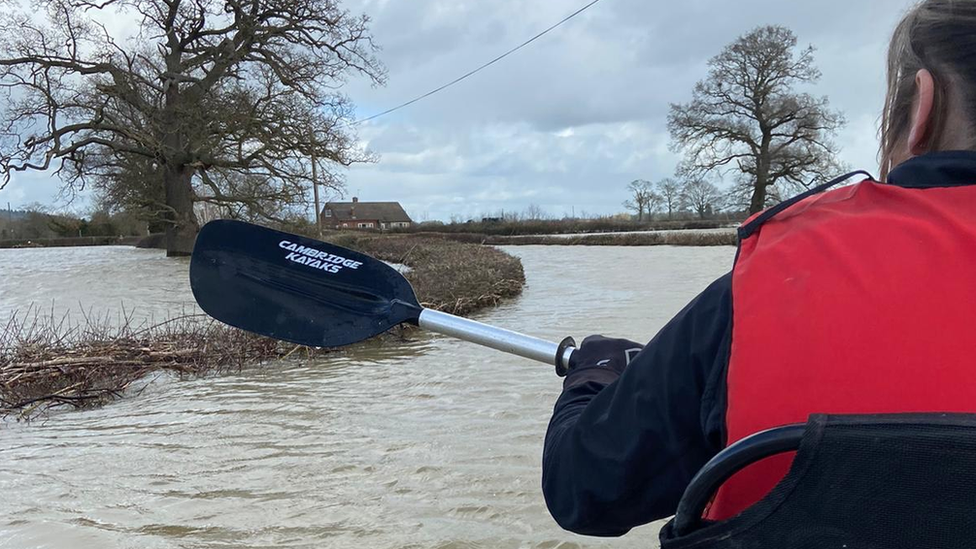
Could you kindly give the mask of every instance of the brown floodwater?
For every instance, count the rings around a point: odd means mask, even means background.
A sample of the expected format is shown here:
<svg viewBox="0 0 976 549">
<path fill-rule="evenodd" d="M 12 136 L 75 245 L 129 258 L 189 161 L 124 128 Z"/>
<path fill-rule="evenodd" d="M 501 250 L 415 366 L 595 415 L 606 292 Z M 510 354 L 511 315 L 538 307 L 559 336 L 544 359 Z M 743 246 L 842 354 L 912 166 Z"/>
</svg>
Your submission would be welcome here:
<svg viewBox="0 0 976 549">
<path fill-rule="evenodd" d="M 189 380 L 160 377 L 141 385 L 138 393 L 96 410 L 57 413 L 28 425 L 12 422 L 0 424 L 0 547 L 146 548 L 304 547 L 367 548 L 631 548 L 656 546 L 657 525 L 644 526 L 619 539 L 586 538 L 562 531 L 547 513 L 540 489 L 540 460 L 544 431 L 561 383 L 548 366 L 445 338 L 418 334 L 409 343 L 365 343 L 324 359 L 258 365 L 233 374 Z M 599 333 L 646 341 L 700 290 L 732 265 L 732 247 L 506 247 L 523 261 L 528 282 L 523 296 L 476 316 L 478 320 L 556 340 Z M 126 316 L 139 323 L 195 312 L 186 281 L 187 262 L 167 259 L 158 252 L 119 247 L 0 250 L 0 320 L 31 306 L 78 320 L 83 314 L 117 322 Z"/>
</svg>

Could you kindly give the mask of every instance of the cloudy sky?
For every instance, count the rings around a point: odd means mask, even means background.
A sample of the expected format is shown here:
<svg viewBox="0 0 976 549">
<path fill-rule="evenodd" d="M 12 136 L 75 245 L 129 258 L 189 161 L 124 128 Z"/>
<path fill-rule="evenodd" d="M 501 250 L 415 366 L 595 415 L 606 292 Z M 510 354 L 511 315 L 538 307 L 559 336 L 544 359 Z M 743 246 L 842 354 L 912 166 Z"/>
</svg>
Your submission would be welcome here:
<svg viewBox="0 0 976 549">
<path fill-rule="evenodd" d="M 654 180 L 672 175 L 678 157 L 669 152 L 666 120 L 669 103 L 688 101 L 694 83 L 705 76 L 707 60 L 737 37 L 762 24 L 780 24 L 795 30 L 802 45 L 813 44 L 823 79 L 809 91 L 828 96 L 833 106 L 846 114 L 849 123 L 839 136 L 843 161 L 876 173 L 876 124 L 883 100 L 884 54 L 890 32 L 912 0 L 822 0 L 815 2 L 790 2 L 779 0 L 602 0 L 581 15 L 513 55 L 461 83 L 409 107 L 360 126 L 359 135 L 381 161 L 347 171 L 347 197 L 357 195 L 363 200 L 399 200 L 416 220 L 475 217 L 537 205 L 550 214 L 609 214 L 621 211 L 627 182 L 637 178 Z M 362 119 L 425 93 L 508 50 L 585 5 L 589 0 L 344 0 L 349 10 L 367 13 L 389 75 L 387 86 L 373 89 L 366 81 L 352 80 L 347 89 Z M 0 195 L 0 203 L 53 202 L 58 184 L 45 175 L 19 176 Z"/>
</svg>

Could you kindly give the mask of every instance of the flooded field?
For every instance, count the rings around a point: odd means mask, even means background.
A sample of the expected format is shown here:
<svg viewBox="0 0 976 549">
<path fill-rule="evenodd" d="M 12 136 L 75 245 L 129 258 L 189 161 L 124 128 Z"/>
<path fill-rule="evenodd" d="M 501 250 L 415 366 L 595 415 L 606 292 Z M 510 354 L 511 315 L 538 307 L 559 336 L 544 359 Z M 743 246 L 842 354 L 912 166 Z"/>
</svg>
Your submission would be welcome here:
<svg viewBox="0 0 976 549">
<path fill-rule="evenodd" d="M 631 548 L 656 546 L 656 525 L 649 525 L 617 540 L 581 537 L 562 531 L 547 514 L 540 489 L 540 462 L 544 431 L 561 383 L 549 367 L 457 341 L 418 333 L 407 343 L 367 343 L 315 362 L 292 361 L 251 367 L 231 375 L 183 381 L 163 377 L 143 385 L 141 392 L 97 410 L 60 413 L 30 425 L 9 422 L 0 426 L 0 548 L 53 547 L 98 548 L 306 547 L 365 548 Z M 507 247 L 524 262 L 527 284 L 523 296 L 476 316 L 478 320 L 552 339 L 600 333 L 646 341 L 692 297 L 731 266 L 734 248 L 649 247 Z M 108 247 L 0 251 L 0 318 L 34 305 L 47 311 L 114 318 L 149 322 L 195 311 L 186 280 L 187 261 L 167 259 L 155 251 Z"/>
</svg>

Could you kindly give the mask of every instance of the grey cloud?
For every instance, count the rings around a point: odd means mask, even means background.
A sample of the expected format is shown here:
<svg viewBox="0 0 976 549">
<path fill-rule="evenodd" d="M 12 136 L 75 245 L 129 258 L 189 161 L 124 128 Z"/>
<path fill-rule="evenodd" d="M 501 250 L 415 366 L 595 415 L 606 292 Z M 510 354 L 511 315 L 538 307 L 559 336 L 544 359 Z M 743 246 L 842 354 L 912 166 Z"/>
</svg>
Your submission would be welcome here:
<svg viewBox="0 0 976 549">
<path fill-rule="evenodd" d="M 845 162 L 875 170 L 876 122 L 883 96 L 883 55 L 892 27 L 911 0 L 829 0 L 796 2 L 767 0 L 603 0 L 580 16 L 508 58 L 456 86 L 402 110 L 358 127 L 360 138 L 382 157 L 380 163 L 355 167 L 347 173 L 348 194 L 361 194 L 364 200 L 401 200 L 413 216 L 446 219 L 453 214 L 473 216 L 500 210 L 520 210 L 534 202 L 556 216 L 574 209 L 607 214 L 620 211 L 626 183 L 635 178 L 655 179 L 671 175 L 677 158 L 667 148 L 666 120 L 669 103 L 687 101 L 694 83 L 705 76 L 707 60 L 733 39 L 759 25 L 773 23 L 792 27 L 802 44 L 815 44 L 823 79 L 808 91 L 829 96 L 834 107 L 845 112 L 850 122 L 838 138 Z M 357 102 L 359 116 L 365 117 L 417 96 L 464 73 L 526 39 L 583 5 L 586 0 L 351 0 L 344 3 L 352 12 L 365 12 L 373 18 L 373 34 L 390 73 L 387 87 L 373 88 L 361 80 L 352 80 L 345 91 Z"/>
<path fill-rule="evenodd" d="M 880 73 L 878 59 L 898 12 L 890 9 L 891 2 L 775 2 L 754 0 L 745 2 L 649 2 L 642 0 L 607 0 L 524 50 L 455 87 L 411 107 L 410 118 L 428 124 L 527 121 L 544 130 L 590 123 L 640 119 L 660 122 L 669 102 L 684 100 L 694 82 L 704 75 L 705 61 L 735 37 L 762 23 L 781 23 L 796 29 L 802 43 L 815 43 L 821 50 L 817 58 L 825 74 L 823 87 L 840 88 L 842 79 L 854 86 L 865 74 Z M 477 4 L 479 10 L 468 10 L 472 18 L 455 20 L 455 27 L 473 34 L 505 13 L 510 31 L 496 33 L 494 40 L 442 45 L 441 54 L 432 57 L 428 49 L 439 41 L 436 35 L 428 38 L 421 30 L 408 35 L 397 32 L 396 56 L 387 60 L 391 71 L 390 87 L 367 95 L 369 106 L 388 106 L 445 82 L 512 46 L 572 9 L 576 2 L 540 3 L 509 0 Z M 385 27 L 399 25 L 399 16 L 387 23 L 382 12 L 375 14 L 377 39 L 383 44 Z M 441 2 L 407 2 L 416 13 L 437 9 Z M 846 92 L 845 98 L 862 106 L 862 92 Z"/>
<path fill-rule="evenodd" d="M 669 104 L 688 100 L 694 82 L 706 76 L 707 60 L 740 35 L 762 24 L 782 24 L 796 31 L 801 45 L 814 44 L 823 79 L 807 91 L 830 97 L 834 108 L 844 111 L 851 123 L 838 137 L 846 163 L 875 169 L 876 122 L 883 98 L 883 56 L 890 31 L 910 0 L 827 0 L 816 2 L 688 0 L 680 2 L 636 0 L 604 0 L 577 18 L 510 57 L 454 87 L 385 118 L 371 122 L 362 135 L 383 158 L 379 164 L 353 169 L 348 181 L 369 189 L 369 193 L 395 195 L 398 189 L 410 189 L 409 201 L 432 217 L 447 218 L 452 214 L 473 215 L 498 208 L 521 209 L 534 202 L 558 215 L 574 206 L 598 213 L 620 212 L 626 182 L 637 177 L 652 179 L 671 175 L 677 158 L 667 150 L 666 118 Z M 394 44 L 383 53 L 391 72 L 387 89 L 350 89 L 363 115 L 381 110 L 444 83 L 517 44 L 582 5 L 576 1 L 497 0 L 489 3 L 430 0 L 399 2 L 367 2 L 365 6 L 376 22 L 374 29 L 379 44 Z"/>
</svg>

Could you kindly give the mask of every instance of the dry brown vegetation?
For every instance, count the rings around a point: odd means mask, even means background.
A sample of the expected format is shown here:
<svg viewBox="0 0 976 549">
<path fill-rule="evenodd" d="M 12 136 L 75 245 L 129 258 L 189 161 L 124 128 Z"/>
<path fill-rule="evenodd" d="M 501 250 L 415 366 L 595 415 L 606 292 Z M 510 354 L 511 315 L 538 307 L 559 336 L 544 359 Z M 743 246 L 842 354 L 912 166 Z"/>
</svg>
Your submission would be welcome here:
<svg viewBox="0 0 976 549">
<path fill-rule="evenodd" d="M 407 229 L 394 229 L 395 232 L 422 234 L 429 233 L 473 234 L 504 236 L 526 235 L 573 234 L 616 232 L 714 229 L 744 219 L 740 214 L 732 213 L 719 218 L 703 220 L 687 218 L 685 213 L 680 215 L 684 218 L 636 221 L 608 217 L 588 219 L 573 218 L 559 219 L 529 219 L 493 221 L 472 221 L 461 223 L 451 223 L 429 222 L 417 224 Z"/>
<path fill-rule="evenodd" d="M 383 260 L 406 265 L 412 268 L 405 275 L 415 289 L 418 299 L 424 306 L 457 315 L 464 315 L 479 309 L 495 305 L 502 299 L 517 296 L 521 291 L 525 281 L 522 265 L 518 259 L 492 247 L 470 245 L 438 238 L 399 235 L 387 236 L 371 236 L 359 234 L 343 233 L 329 239 L 333 243 L 358 250 Z"/>
<path fill-rule="evenodd" d="M 156 325 L 135 327 L 129 322 L 94 321 L 88 318 L 79 325 L 32 310 L 9 319 L 0 332 L 0 415 L 28 419 L 56 407 L 89 408 L 120 396 L 136 382 L 155 372 L 171 372 L 180 376 L 194 376 L 240 368 L 245 365 L 297 355 L 306 356 L 330 352 L 326 349 L 311 349 L 258 336 L 214 322 L 203 315 L 185 316 Z M 341 234 L 331 240 L 387 261 L 404 264 L 412 268 L 406 275 L 424 306 L 455 314 L 467 314 L 519 294 L 525 281 L 520 261 L 494 248 L 412 236 L 379 237 L 356 234 Z M 402 329 L 386 337 L 402 337 Z"/>
<path fill-rule="evenodd" d="M 59 319 L 32 310 L 9 319 L 0 334 L 0 415 L 18 414 L 27 419 L 51 407 L 62 406 L 85 407 L 99 404 L 119 396 L 134 382 L 153 372 L 170 371 L 182 376 L 241 366 L 247 360 L 278 355 L 280 351 L 277 342 L 223 326 L 194 315 L 147 327 L 135 328 L 127 322 L 120 326 L 89 319 L 79 325 L 72 324 L 66 317 Z"/>
<path fill-rule="evenodd" d="M 498 236 L 478 234 L 431 234 L 430 238 L 441 238 L 461 242 L 500 246 L 521 245 L 602 246 L 657 246 L 661 245 L 680 246 L 737 246 L 737 233 L 731 229 L 727 232 L 672 231 L 591 235 L 583 234 L 571 236 Z"/>
</svg>

